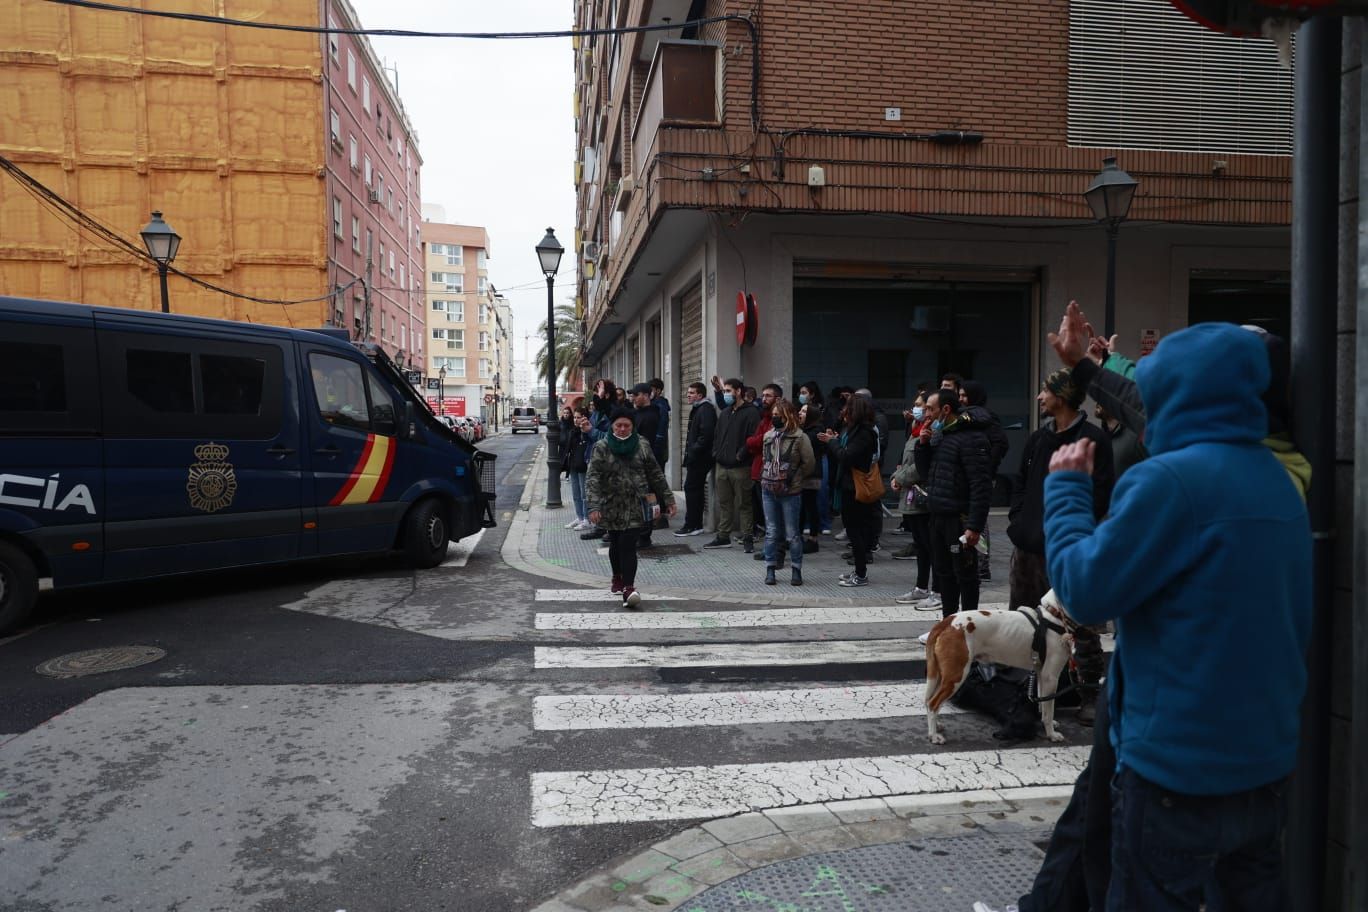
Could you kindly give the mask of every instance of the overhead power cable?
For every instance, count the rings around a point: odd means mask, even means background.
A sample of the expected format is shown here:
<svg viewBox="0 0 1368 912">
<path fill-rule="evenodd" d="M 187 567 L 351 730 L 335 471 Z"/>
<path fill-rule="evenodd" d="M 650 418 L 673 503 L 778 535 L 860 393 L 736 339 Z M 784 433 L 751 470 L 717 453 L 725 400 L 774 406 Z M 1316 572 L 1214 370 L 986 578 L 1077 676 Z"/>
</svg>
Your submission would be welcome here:
<svg viewBox="0 0 1368 912">
<path fill-rule="evenodd" d="M 196 13 L 150 9 L 90 0 L 46 0 L 51 3 L 88 9 L 235 27 L 314 34 L 335 34 L 408 38 L 445 38 L 483 40 L 514 40 L 589 37 L 681 30 L 726 22 L 739 22 L 749 30 L 752 43 L 751 119 L 753 129 L 760 126 L 758 91 L 760 75 L 758 27 L 749 16 L 733 14 L 685 20 L 678 23 L 601 28 L 497 32 L 452 32 L 406 29 L 345 28 L 328 25 L 306 25 L 257 21 Z"/>
</svg>

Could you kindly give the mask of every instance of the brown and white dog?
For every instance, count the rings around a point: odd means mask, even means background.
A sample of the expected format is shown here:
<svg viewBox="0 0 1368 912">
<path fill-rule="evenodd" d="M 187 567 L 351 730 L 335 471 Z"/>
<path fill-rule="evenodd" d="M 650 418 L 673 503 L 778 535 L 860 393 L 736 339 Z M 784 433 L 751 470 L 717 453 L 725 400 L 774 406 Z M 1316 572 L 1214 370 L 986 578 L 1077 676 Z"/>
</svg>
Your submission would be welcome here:
<svg viewBox="0 0 1368 912">
<path fill-rule="evenodd" d="M 1054 591 L 1050 590 L 1042 599 L 1040 607 L 1009 610 L 983 610 L 960 612 L 943 619 L 931 630 L 926 646 L 927 674 L 924 700 L 927 716 L 929 741 L 934 744 L 945 744 L 945 737 L 938 731 L 938 710 L 965 682 L 973 660 L 998 663 L 1027 670 L 1032 670 L 1036 622 L 1045 628 L 1045 650 L 1038 679 L 1041 715 L 1047 737 L 1054 742 L 1066 740 L 1054 727 L 1054 701 L 1049 699 L 1070 656 L 1071 631 L 1076 625 L 1067 616 Z"/>
</svg>

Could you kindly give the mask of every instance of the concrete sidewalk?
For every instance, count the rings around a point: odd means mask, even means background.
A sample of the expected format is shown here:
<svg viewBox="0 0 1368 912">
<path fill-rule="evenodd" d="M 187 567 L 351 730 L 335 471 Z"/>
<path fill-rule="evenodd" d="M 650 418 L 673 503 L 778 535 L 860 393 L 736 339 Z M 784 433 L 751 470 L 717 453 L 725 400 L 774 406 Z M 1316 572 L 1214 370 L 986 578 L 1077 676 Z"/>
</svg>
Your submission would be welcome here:
<svg viewBox="0 0 1368 912">
<path fill-rule="evenodd" d="M 887 605 L 916 584 L 917 561 L 894 561 L 890 555 L 912 541 L 909 535 L 893 534 L 900 521 L 897 516 L 885 519 L 881 548 L 868 567 L 869 586 L 857 589 L 839 587 L 837 577 L 853 568 L 840 557 L 847 546 L 830 535 L 821 536 L 819 553 L 803 555 L 803 586 L 791 587 L 787 565 L 779 574 L 779 585 L 764 586 L 765 563 L 743 552 L 738 540 L 729 549 L 702 549 L 713 534 L 679 538 L 672 533 L 682 525 L 682 509 L 670 529 L 654 531 L 655 548 L 639 552 L 637 585 L 648 602 L 652 595 L 674 595 L 697 600 L 750 605 Z M 544 508 L 545 458 L 540 449 L 503 547 L 503 560 L 517 569 L 577 585 L 605 587 L 611 575 L 606 549 L 596 541 L 582 541 L 579 534 L 563 527 L 575 518 L 568 483 L 562 485 L 563 508 Z M 986 606 L 1003 607 L 1008 599 L 1007 574 L 1011 547 L 1007 538 L 1005 510 L 990 517 L 992 582 L 982 583 L 980 601 Z M 928 622 L 939 617 L 939 611 L 926 612 Z M 675 494 L 682 508 L 682 493 Z"/>
<path fill-rule="evenodd" d="M 532 912 L 606 912 L 619 910 L 676 909 L 688 912 L 739 910 L 778 912 L 968 912 L 976 900 L 1002 910 L 1027 890 L 1040 864 L 1052 824 L 1068 802 L 1069 787 L 1007 789 L 833 802 L 747 813 L 702 823 L 637 853 L 619 858 L 536 907 Z"/>
</svg>

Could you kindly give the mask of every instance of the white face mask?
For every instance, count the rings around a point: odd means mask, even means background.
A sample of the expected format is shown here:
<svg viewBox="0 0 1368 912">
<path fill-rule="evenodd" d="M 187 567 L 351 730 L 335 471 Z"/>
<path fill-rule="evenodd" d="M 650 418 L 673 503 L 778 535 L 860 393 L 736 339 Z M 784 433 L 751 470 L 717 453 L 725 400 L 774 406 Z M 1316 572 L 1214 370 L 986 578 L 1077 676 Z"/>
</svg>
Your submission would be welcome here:
<svg viewBox="0 0 1368 912">
<path fill-rule="evenodd" d="M 613 436 L 620 440 L 626 440 L 630 438 L 633 432 L 629 430 L 625 433 L 621 433 L 614 429 Z"/>
<path fill-rule="evenodd" d="M 912 409 L 913 420 L 920 422 L 924 416 L 924 408 L 920 406 L 914 406 Z"/>
</svg>

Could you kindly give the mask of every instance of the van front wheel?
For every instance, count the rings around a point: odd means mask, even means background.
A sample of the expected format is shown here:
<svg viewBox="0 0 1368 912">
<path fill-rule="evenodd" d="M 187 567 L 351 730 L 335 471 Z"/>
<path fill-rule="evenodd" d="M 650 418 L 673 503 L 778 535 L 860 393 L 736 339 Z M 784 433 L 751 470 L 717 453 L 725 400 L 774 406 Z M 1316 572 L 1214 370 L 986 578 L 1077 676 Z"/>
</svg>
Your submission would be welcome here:
<svg viewBox="0 0 1368 912">
<path fill-rule="evenodd" d="M 416 568 L 427 569 L 439 565 L 446 556 L 448 545 L 448 529 L 446 517 L 439 501 L 430 498 L 422 501 L 413 507 L 406 516 L 404 530 L 404 550 L 409 563 Z"/>
<path fill-rule="evenodd" d="M 30 614 L 36 602 L 38 589 L 37 571 L 29 557 L 20 549 L 6 542 L 0 542 L 0 635 L 16 629 Z"/>
</svg>

